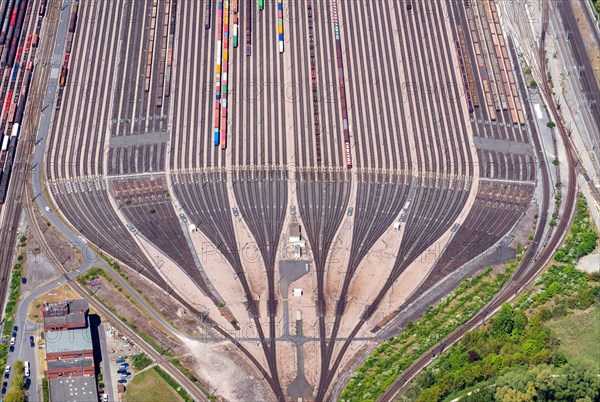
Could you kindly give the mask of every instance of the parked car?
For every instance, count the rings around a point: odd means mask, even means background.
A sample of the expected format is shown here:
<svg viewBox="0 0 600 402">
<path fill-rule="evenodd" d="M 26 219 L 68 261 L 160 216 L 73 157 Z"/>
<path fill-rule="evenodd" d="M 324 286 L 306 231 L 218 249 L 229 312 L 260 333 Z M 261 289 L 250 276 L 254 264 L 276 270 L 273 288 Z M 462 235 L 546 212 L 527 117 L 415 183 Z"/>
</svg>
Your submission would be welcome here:
<svg viewBox="0 0 600 402">
<path fill-rule="evenodd" d="M 27 280 L 26 277 L 22 277 L 22 284 L 26 284 Z"/>
<path fill-rule="evenodd" d="M 18 326 L 14 325 L 16 326 L 13 326 L 13 332 L 15 332 L 15 334 L 18 330 Z"/>
<path fill-rule="evenodd" d="M 34 337 L 32 336 L 31 335 L 29 339 L 30 341 L 30 346 L 33 347 L 35 346 Z"/>
<path fill-rule="evenodd" d="M 11 335 L 10 346 L 14 346 L 16 342 L 16 335 L 13 333 L 12 337 Z"/>
<path fill-rule="evenodd" d="M 29 377 L 30 375 L 30 363 L 27 361 L 25 361 L 24 366 L 24 371 L 25 377 Z"/>
<path fill-rule="evenodd" d="M 127 383 L 127 380 L 125 379 L 121 379 L 117 381 L 119 384 L 123 384 Z"/>
<path fill-rule="evenodd" d="M 6 365 L 4 376 L 6 378 L 8 378 L 11 370 L 11 366 L 10 365 Z"/>
<path fill-rule="evenodd" d="M 123 357 L 119 357 L 116 359 L 116 363 L 121 363 L 125 362 L 125 359 Z"/>
<path fill-rule="evenodd" d="M 108 395 L 109 394 L 105 393 L 103 395 L 103 402 L 107 402 L 108 400 Z"/>
</svg>

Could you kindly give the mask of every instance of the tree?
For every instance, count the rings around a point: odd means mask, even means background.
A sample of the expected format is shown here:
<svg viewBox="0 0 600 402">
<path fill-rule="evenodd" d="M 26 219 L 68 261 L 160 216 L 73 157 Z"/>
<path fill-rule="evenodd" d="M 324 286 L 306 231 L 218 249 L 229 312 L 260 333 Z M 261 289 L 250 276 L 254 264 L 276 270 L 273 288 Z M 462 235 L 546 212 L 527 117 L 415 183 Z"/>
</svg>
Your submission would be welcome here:
<svg viewBox="0 0 600 402">
<path fill-rule="evenodd" d="M 25 402 L 26 399 L 24 390 L 19 388 L 11 388 L 7 393 L 2 401 L 7 402 Z"/>
<path fill-rule="evenodd" d="M 511 304 L 507 303 L 503 304 L 498 313 L 492 320 L 492 333 L 497 337 L 503 337 L 504 335 L 511 334 L 513 329 L 514 323 L 513 318 L 514 314 L 514 310 Z"/>
<path fill-rule="evenodd" d="M 16 374 L 16 372 L 11 382 L 12 387 L 18 389 L 23 389 L 25 385 L 25 379 L 23 375 L 21 374 Z"/>
<path fill-rule="evenodd" d="M 547 127 L 551 129 L 555 127 L 557 125 L 554 122 L 550 121 L 547 123 Z"/>
</svg>

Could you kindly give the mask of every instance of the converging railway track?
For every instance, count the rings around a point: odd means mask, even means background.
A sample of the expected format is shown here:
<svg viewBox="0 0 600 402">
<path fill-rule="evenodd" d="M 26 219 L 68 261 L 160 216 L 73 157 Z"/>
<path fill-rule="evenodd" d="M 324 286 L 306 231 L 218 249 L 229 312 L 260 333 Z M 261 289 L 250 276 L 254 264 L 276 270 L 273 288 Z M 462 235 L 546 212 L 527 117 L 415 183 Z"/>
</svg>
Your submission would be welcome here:
<svg viewBox="0 0 600 402">
<path fill-rule="evenodd" d="M 225 338 L 236 344 L 277 401 L 294 396 L 322 401 L 333 397 L 332 386 L 358 349 L 354 347 L 393 325 L 395 312 L 418 300 L 421 294 L 500 241 L 528 211 L 538 174 L 538 141 L 510 39 L 504 36 L 492 2 L 412 1 L 343 2 L 336 0 L 279 1 L 245 0 L 134 0 L 126 2 L 94 2 L 80 0 L 73 7 L 62 63 L 55 73 L 61 84 L 51 109 L 53 114 L 44 163 L 45 184 L 56 209 L 79 234 L 119 262 L 129 266 L 199 315 Z M 281 264 L 304 262 L 305 270 L 294 282 L 295 296 L 287 295 L 288 274 Z M 300 239 L 293 240 L 290 231 L 299 221 Z M 302 386 L 291 391 L 290 384 L 300 377 Z M 247 257 L 249 247 L 257 251 L 251 262 Z M 235 339 L 259 339 L 254 345 Z M 283 252 L 292 246 L 296 257 Z M 100 35 L 106 46 L 96 46 Z"/>
</svg>

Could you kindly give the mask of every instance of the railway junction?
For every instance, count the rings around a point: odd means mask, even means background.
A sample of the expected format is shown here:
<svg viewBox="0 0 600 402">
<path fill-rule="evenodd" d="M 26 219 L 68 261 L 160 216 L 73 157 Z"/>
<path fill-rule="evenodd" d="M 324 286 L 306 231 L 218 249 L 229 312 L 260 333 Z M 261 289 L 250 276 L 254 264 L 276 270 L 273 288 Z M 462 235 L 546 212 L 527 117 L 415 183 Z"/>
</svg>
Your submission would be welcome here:
<svg viewBox="0 0 600 402">
<path fill-rule="evenodd" d="M 323 400 L 334 397 L 333 387 L 359 356 L 388 334 L 399 312 L 416 305 L 439 283 L 459 284 L 452 279 L 463 266 L 497 250 L 509 250 L 511 236 L 530 216 L 548 213 L 546 159 L 513 39 L 504 32 L 500 9 L 495 1 L 290 1 L 210 0 L 199 3 L 179 0 L 134 0 L 123 2 L 94 2 L 82 0 L 67 3 L 71 14 L 59 64 L 49 67 L 49 77 L 59 83 L 50 102 L 50 123 L 44 129 L 45 156 L 38 169 L 49 205 L 87 244 L 127 266 L 203 320 L 207 339 L 218 345 L 235 344 L 244 369 L 254 377 L 265 398 Z M 10 98 L 0 127 L 11 141 L 11 111 Z M 503 255 L 479 264 L 501 263 L 511 255 Z M 44 0 L 29 0 L 30 9 L 38 10 Z M 3 87 L 12 87 L 11 75 L 4 74 Z M 27 32 L 40 33 L 32 18 Z M 28 83 L 27 68 L 16 82 Z M 28 49 L 29 36 L 23 36 L 23 49 Z"/>
</svg>

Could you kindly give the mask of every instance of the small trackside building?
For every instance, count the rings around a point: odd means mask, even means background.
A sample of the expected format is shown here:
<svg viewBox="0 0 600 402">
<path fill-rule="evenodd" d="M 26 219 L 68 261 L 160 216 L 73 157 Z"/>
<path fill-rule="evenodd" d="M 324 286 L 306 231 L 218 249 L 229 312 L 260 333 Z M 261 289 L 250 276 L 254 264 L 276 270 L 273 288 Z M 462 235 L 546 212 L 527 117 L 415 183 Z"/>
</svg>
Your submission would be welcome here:
<svg viewBox="0 0 600 402">
<path fill-rule="evenodd" d="M 62 302 L 52 303 L 45 303 L 42 310 L 44 321 L 44 332 L 69 330 L 67 329 L 85 328 L 87 325 L 87 316 L 89 309 L 88 302 L 85 300 L 67 300 Z"/>
</svg>

